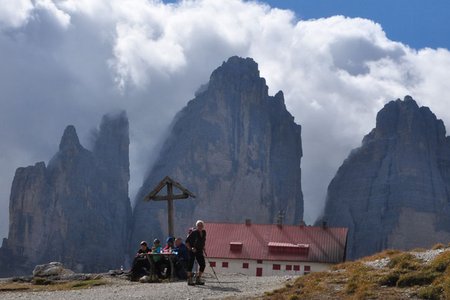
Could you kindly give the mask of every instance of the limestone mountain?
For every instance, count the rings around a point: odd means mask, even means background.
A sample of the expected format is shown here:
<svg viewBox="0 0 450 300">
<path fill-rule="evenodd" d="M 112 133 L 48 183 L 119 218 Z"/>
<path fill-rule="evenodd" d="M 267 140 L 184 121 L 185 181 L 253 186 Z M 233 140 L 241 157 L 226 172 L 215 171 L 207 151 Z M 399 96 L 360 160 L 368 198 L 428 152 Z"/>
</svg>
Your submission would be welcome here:
<svg viewBox="0 0 450 300">
<path fill-rule="evenodd" d="M 196 195 L 196 199 L 180 200 L 175 201 L 175 234 L 184 235 L 197 219 L 216 221 L 241 222 L 248 218 L 257 223 L 273 223 L 280 209 L 285 212 L 284 221 L 289 224 L 299 223 L 303 217 L 303 197 L 301 187 L 301 171 L 300 164 L 302 155 L 301 126 L 295 123 L 292 115 L 287 111 L 282 91 L 273 96 L 269 96 L 265 79 L 260 77 L 257 63 L 250 58 L 231 57 L 212 73 L 209 82 L 198 91 L 195 97 L 176 116 L 171 127 L 171 132 L 137 196 L 134 212 L 133 243 L 167 235 L 167 202 L 143 202 L 144 196 L 154 188 L 165 176 L 169 176 L 182 184 Z"/>
<path fill-rule="evenodd" d="M 354 150 L 344 162 L 329 185 L 326 206 L 323 219 L 333 226 L 342 226 L 349 227 L 348 257 L 356 258 L 368 255 L 387 248 L 408 249 L 419 247 L 429 247 L 438 242 L 450 242 L 450 138 L 446 136 L 445 125 L 426 107 L 419 107 L 412 97 L 408 96 L 403 99 L 389 102 L 377 115 L 376 126 L 363 140 L 362 146 Z"/>
<path fill-rule="evenodd" d="M 131 207 L 128 195 L 129 167 L 129 143 L 128 120 L 124 112 L 113 116 L 104 116 L 96 136 L 92 152 L 87 150 L 80 143 L 75 128 L 69 125 L 65 130 L 57 153 L 46 166 L 43 161 L 32 166 L 17 169 L 12 186 L 10 200 L 10 222 L 8 238 L 4 239 L 0 254 L 1 258 L 1 275 L 28 274 L 36 264 L 52 261 L 59 261 L 69 268 L 78 271 L 91 272 L 104 271 L 123 264 L 128 242 L 131 219 Z"/>
</svg>

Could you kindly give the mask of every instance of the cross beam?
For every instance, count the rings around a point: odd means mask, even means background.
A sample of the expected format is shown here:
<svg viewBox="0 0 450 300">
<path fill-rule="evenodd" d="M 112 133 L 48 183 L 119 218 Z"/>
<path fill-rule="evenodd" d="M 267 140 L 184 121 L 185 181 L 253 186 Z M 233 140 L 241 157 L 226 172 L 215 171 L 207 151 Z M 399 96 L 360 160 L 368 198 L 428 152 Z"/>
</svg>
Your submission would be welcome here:
<svg viewBox="0 0 450 300">
<path fill-rule="evenodd" d="M 144 200 L 149 201 L 151 200 L 156 201 L 168 201 L 168 226 L 169 236 L 174 236 L 174 226 L 173 213 L 174 211 L 173 200 L 186 199 L 190 197 L 195 198 L 194 194 L 180 184 L 172 179 L 168 176 L 166 176 L 149 194 L 144 197 Z M 179 194 L 174 194 L 173 189 L 174 186 L 179 189 L 183 193 Z M 159 195 L 165 186 L 167 189 L 167 195 Z"/>
</svg>

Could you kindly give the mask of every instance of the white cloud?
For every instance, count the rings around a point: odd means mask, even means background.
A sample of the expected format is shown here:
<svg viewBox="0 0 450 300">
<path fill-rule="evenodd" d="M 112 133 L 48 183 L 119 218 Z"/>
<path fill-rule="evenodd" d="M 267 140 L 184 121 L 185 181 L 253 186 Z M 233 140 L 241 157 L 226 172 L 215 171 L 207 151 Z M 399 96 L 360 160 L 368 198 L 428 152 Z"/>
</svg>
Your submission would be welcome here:
<svg viewBox="0 0 450 300">
<path fill-rule="evenodd" d="M 7 0 L 0 0 L 0 29 L 3 27 L 10 27 L 14 28 L 22 26 L 23 24 L 27 22 L 30 13 L 33 8 L 32 0 L 17 0 L 13 1 Z"/>
<path fill-rule="evenodd" d="M 211 71 L 232 55 L 251 56 L 258 62 L 272 94 L 282 88 L 288 108 L 303 127 L 303 183 L 306 205 L 305 219 L 312 223 L 323 205 L 327 185 L 350 150 L 359 145 L 362 138 L 375 124 L 375 113 L 389 100 L 409 94 L 416 98 L 420 104 L 429 106 L 448 125 L 450 121 L 449 99 L 450 53 L 447 49 L 412 49 L 400 43 L 388 39 L 380 25 L 366 19 L 337 16 L 314 20 L 298 20 L 291 11 L 277 9 L 255 2 L 207 0 L 199 1 L 188 0 L 175 4 L 165 4 L 158 1 L 136 0 L 69 0 L 59 1 L 41 0 L 37 1 L 14 1 L 14 5 L 0 12 L 0 28 L 12 30 L 0 31 L 0 46 L 2 57 L 0 61 L 0 133 L 2 137 L 0 152 L 10 159 L 1 160 L 0 193 L 0 208 L 7 208 L 11 180 L 16 167 L 31 164 L 38 160 L 48 160 L 55 151 L 65 125 L 73 123 L 86 142 L 90 128 L 96 126 L 102 114 L 121 107 L 128 110 L 132 136 L 131 155 L 132 179 L 131 190 L 135 191 L 141 182 L 149 161 L 155 154 L 152 150 L 175 114 L 193 96 L 196 89 L 209 78 Z M 0 209 L 0 219 L 5 220 L 8 210 Z"/>
<path fill-rule="evenodd" d="M 55 22 L 55 23 L 64 28 L 68 27 L 70 23 L 70 15 L 62 10 L 58 8 L 57 4 L 51 0 L 37 0 L 33 1 L 29 0 L 16 0 L 12 1 L 6 0 L 0 0 L 0 28 L 11 29 L 19 28 L 25 26 L 31 19 L 35 18 L 39 19 L 40 14 L 48 14 Z"/>
<path fill-rule="evenodd" d="M 35 3 L 35 9 L 39 11 L 40 10 L 48 12 L 54 19 L 61 27 L 66 28 L 70 25 L 70 15 L 57 7 L 57 5 L 51 0 L 36 0 Z"/>
<path fill-rule="evenodd" d="M 112 61 L 112 65 L 117 73 L 116 79 L 121 89 L 125 88 L 126 83 L 129 81 L 133 82 L 136 86 L 142 87 L 148 84 L 153 73 L 156 76 L 168 76 L 177 70 L 185 64 L 185 59 L 181 45 L 168 38 L 160 36 L 161 33 L 155 33 L 152 27 L 143 25 L 136 25 L 132 26 L 122 23 L 117 25 L 117 37 L 114 52 L 115 57 Z"/>
</svg>

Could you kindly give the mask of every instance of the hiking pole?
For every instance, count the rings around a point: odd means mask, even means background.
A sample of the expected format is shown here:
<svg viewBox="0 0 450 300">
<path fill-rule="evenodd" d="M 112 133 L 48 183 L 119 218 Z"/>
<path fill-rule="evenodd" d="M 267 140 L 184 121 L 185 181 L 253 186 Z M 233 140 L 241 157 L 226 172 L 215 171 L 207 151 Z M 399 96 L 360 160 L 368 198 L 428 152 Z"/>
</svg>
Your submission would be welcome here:
<svg viewBox="0 0 450 300">
<path fill-rule="evenodd" d="M 214 269 L 211 264 L 205 249 L 203 250 L 208 263 L 212 270 L 216 279 L 221 287 L 222 285 Z"/>
</svg>

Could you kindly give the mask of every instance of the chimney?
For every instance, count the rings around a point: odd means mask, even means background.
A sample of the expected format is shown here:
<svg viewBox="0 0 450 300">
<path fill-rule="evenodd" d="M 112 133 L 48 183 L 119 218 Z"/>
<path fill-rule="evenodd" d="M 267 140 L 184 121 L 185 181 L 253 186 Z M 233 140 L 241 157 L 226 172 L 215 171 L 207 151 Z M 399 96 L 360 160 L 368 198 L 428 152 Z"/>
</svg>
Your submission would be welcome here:
<svg viewBox="0 0 450 300">
<path fill-rule="evenodd" d="M 251 224 L 251 219 L 245 219 L 245 224 L 246 226 L 250 226 Z"/>
<path fill-rule="evenodd" d="M 326 221 L 322 221 L 322 227 L 323 229 L 327 229 L 327 222 Z"/>
<path fill-rule="evenodd" d="M 283 226 L 284 212 L 281 210 L 280 210 L 277 216 L 277 227 L 279 227 L 281 229 Z"/>
</svg>

